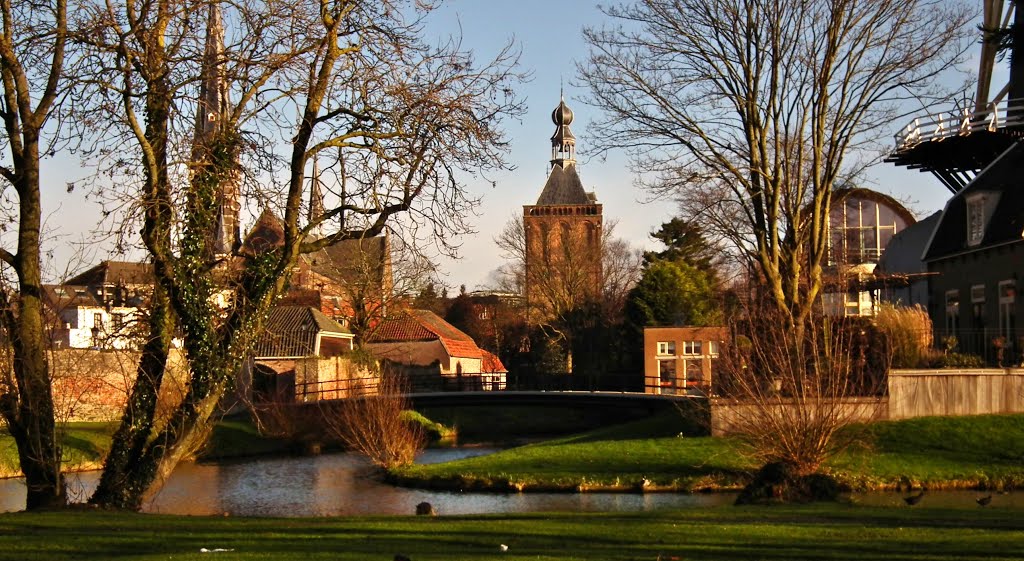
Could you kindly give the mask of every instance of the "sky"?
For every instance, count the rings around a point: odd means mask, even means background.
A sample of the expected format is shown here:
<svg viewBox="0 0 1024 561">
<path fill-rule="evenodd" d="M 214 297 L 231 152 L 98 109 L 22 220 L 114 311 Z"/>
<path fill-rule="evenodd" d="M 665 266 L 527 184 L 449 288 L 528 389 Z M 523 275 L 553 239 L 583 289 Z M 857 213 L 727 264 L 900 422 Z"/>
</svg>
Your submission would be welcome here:
<svg viewBox="0 0 1024 561">
<path fill-rule="evenodd" d="M 469 187 L 483 198 L 479 214 L 472 222 L 479 234 L 463 239 L 460 261 L 444 260 L 445 280 L 451 286 L 466 284 L 468 289 L 486 288 L 489 273 L 503 262 L 492 238 L 514 214 L 521 214 L 523 205 L 533 204 L 539 196 L 550 168 L 550 137 L 555 130 L 550 115 L 559 102 L 559 89 L 563 86 L 566 101 L 575 114 L 572 129 L 577 138 L 578 169 L 586 190 L 596 192 L 606 220 L 618 220 L 615 234 L 639 248 L 648 249 L 659 247 L 648 235 L 673 216 L 677 208 L 672 201 L 654 200 L 636 185 L 625 153 L 612 153 L 603 161 L 588 156 L 588 123 L 600 116 L 597 110 L 578 101 L 586 92 L 576 85 L 576 63 L 586 60 L 588 49 L 581 34 L 584 27 L 600 26 L 607 21 L 594 0 L 519 0 L 513 3 L 487 0 L 455 0 L 444 5 L 438 13 L 438 29 L 457 29 L 461 26 L 465 46 L 476 50 L 481 60 L 496 53 L 510 38 L 522 47 L 522 68 L 533 73 L 533 80 L 521 89 L 529 108 L 521 123 L 507 124 L 512 145 L 509 159 L 516 171 L 497 175 L 495 185 L 482 181 Z M 919 219 L 943 208 L 949 194 L 946 188 L 930 174 L 881 163 L 869 169 L 862 186 L 878 190 L 903 202 Z M 893 123 L 893 134 L 904 127 L 907 123 Z"/>
<path fill-rule="evenodd" d="M 592 156 L 588 144 L 588 124 L 600 114 L 578 100 L 586 93 L 577 84 L 575 64 L 586 59 L 587 51 L 581 32 L 585 26 L 599 26 L 606 21 L 593 0 L 518 0 L 510 3 L 493 0 L 450 0 L 429 16 L 427 33 L 442 37 L 461 33 L 463 47 L 474 50 L 478 61 L 490 60 L 509 41 L 515 41 L 521 50 L 520 69 L 532 73 L 532 79 L 518 90 L 529 108 L 520 121 L 506 121 L 506 132 L 511 144 L 508 160 L 515 170 L 489 174 L 486 179 L 467 178 L 468 189 L 483 200 L 475 215 L 468 218 L 476 233 L 454 241 L 460 244 L 460 259 L 439 259 L 441 281 L 453 290 L 464 284 L 470 290 L 487 288 L 489 275 L 504 261 L 493 239 L 510 219 L 522 213 L 522 206 L 535 203 L 550 169 L 550 137 L 555 129 L 550 117 L 559 100 L 560 90 L 576 116 L 571 127 L 576 136 L 579 173 L 587 191 L 595 191 L 606 221 L 618 221 L 615 235 L 644 250 L 658 247 L 648 235 L 677 211 L 673 201 L 655 200 L 636 186 L 624 152 L 610 153 L 603 161 Z M 67 182 L 82 178 L 88 171 L 79 169 L 69 156 L 44 169 L 44 204 L 48 213 L 47 226 L 61 236 L 51 239 L 55 257 L 49 273 L 54 277 L 66 268 L 75 272 L 108 257 L 112 243 L 94 240 L 90 234 L 99 217 L 99 208 L 87 199 L 85 188 L 67 192 Z M 869 170 L 863 186 L 876 189 L 905 202 L 919 219 L 943 208 L 949 191 L 930 175 L 882 163 Z M 893 134 L 907 123 L 893 123 Z"/>
</svg>

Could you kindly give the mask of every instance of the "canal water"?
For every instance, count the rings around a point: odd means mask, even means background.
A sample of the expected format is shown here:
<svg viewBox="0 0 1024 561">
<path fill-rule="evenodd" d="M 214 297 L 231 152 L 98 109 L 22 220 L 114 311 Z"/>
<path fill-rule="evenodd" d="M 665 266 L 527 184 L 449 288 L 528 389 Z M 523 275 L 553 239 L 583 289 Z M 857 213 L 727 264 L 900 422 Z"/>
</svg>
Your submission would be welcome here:
<svg viewBox="0 0 1024 561">
<path fill-rule="evenodd" d="M 414 515 L 416 504 L 429 501 L 440 515 L 528 512 L 641 511 L 671 508 L 701 507 L 732 503 L 733 494 L 597 493 L 466 493 L 412 489 L 391 486 L 377 479 L 371 466 L 365 459 L 351 454 L 342 453 L 307 457 L 266 458 L 215 464 L 182 464 L 172 474 L 156 496 L 144 506 L 143 512 L 185 515 L 279 516 L 290 517 L 353 515 Z M 25 489 L 22 480 L 0 480 L 0 511 L 9 512 L 24 509 Z M 421 463 L 434 463 L 493 452 L 484 448 L 429 449 L 417 460 Z M 74 500 L 85 501 L 98 482 L 98 471 L 69 475 L 69 493 Z"/>
<path fill-rule="evenodd" d="M 274 516 L 289 517 L 356 515 L 411 515 L 419 502 L 430 502 L 440 515 L 538 512 L 644 511 L 729 505 L 735 500 L 736 493 L 697 494 L 661 493 L 467 493 L 399 488 L 380 482 L 368 461 L 355 455 L 342 453 L 305 457 L 264 458 L 216 464 L 182 464 L 176 469 L 157 495 L 144 505 L 143 512 L 188 515 Z M 927 492 L 918 507 L 980 508 L 975 499 L 988 494 L 976 491 Z M 0 512 L 18 511 L 24 508 L 25 488 L 21 479 L 0 480 Z M 433 463 L 494 452 L 486 448 L 428 449 L 417 460 L 421 463 Z M 68 474 L 70 496 L 77 501 L 87 500 L 98 480 L 99 472 Z M 904 493 L 868 493 L 855 495 L 851 498 L 858 504 L 907 508 L 903 501 Z M 994 493 L 989 508 L 1024 509 L 1024 492 Z"/>
</svg>

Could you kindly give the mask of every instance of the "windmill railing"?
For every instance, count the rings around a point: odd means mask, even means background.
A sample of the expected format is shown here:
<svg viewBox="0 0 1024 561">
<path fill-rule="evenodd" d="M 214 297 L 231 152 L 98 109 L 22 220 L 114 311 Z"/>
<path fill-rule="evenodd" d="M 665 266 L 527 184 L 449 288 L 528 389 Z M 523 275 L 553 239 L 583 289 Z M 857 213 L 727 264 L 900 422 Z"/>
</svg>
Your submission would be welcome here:
<svg viewBox="0 0 1024 561">
<path fill-rule="evenodd" d="M 977 111 L 966 108 L 935 114 L 929 114 L 916 118 L 895 135 L 896 151 L 907 149 L 921 143 L 959 136 L 965 136 L 978 132 L 995 132 L 1002 129 L 1018 127 L 1024 127 L 1024 98 L 991 103 L 983 110 Z"/>
</svg>

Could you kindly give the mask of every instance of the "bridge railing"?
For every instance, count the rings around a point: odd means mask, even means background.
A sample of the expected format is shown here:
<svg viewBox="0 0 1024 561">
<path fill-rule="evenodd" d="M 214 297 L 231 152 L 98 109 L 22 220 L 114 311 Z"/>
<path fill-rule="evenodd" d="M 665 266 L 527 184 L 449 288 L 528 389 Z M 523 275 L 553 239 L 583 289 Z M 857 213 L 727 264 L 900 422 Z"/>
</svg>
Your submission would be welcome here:
<svg viewBox="0 0 1024 561">
<path fill-rule="evenodd" d="M 1024 126 L 1024 99 L 1002 100 L 997 103 L 992 103 L 980 112 L 964 107 L 934 114 L 930 113 L 916 118 L 895 135 L 896 151 L 908 149 L 920 143 L 958 136 L 965 136 L 975 132 L 988 131 L 993 132 L 1005 128 Z"/>
<path fill-rule="evenodd" d="M 514 391 L 588 391 L 645 392 L 643 373 L 602 373 L 598 374 L 580 373 L 540 372 L 524 371 L 517 373 L 464 373 L 460 375 L 442 375 L 437 373 L 410 372 L 403 375 L 410 394 L 447 392 Z M 295 381 L 293 386 L 263 397 L 263 401 L 288 401 L 305 402 L 342 399 L 376 395 L 379 387 L 379 377 L 367 376 L 335 380 Z M 647 393 L 672 393 L 672 388 L 658 387 L 658 391 L 650 391 Z M 686 388 L 678 388 L 679 393 L 685 393 Z"/>
</svg>

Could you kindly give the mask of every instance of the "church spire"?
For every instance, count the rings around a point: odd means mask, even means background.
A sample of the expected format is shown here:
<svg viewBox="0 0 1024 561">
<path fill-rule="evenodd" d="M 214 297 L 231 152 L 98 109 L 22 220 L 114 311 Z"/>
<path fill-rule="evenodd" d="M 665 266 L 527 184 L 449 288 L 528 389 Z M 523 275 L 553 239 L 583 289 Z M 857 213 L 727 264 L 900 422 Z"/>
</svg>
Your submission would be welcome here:
<svg viewBox="0 0 1024 561">
<path fill-rule="evenodd" d="M 324 198 L 321 186 L 320 171 L 317 160 L 314 157 L 311 181 L 309 200 L 308 215 L 307 220 L 310 225 L 323 219 L 324 211 Z M 322 235 L 322 223 L 311 229 L 311 234 L 315 237 Z"/>
<path fill-rule="evenodd" d="M 552 120 L 556 127 L 555 134 L 551 137 L 552 147 L 552 158 L 550 162 L 553 168 L 556 165 L 564 169 L 569 165 L 575 165 L 575 138 L 569 127 L 573 119 L 573 113 L 565 103 L 563 93 L 559 104 L 552 114 Z"/>
<path fill-rule="evenodd" d="M 228 113 L 228 84 L 224 74 L 224 31 L 219 4 L 213 1 L 209 6 L 204 54 L 201 71 L 201 78 L 193 152 L 193 158 L 197 163 L 204 162 L 208 165 L 212 157 L 210 147 L 229 124 Z M 237 174 L 219 179 L 220 190 L 217 195 L 217 217 L 212 236 L 214 256 L 223 256 L 235 251 L 240 245 L 239 217 L 240 209 L 240 189 Z"/>
</svg>

